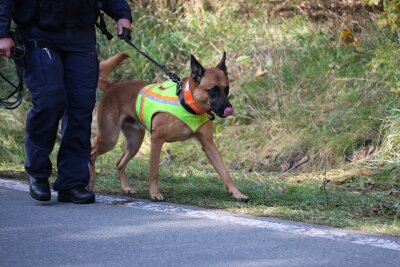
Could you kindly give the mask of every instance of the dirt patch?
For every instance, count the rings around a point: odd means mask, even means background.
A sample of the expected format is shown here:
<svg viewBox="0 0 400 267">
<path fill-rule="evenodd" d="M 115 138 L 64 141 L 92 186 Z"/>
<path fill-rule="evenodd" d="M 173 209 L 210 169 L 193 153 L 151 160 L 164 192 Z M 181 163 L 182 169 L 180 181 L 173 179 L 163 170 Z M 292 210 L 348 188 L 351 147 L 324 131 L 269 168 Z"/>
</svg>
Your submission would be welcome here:
<svg viewBox="0 0 400 267">
<path fill-rule="evenodd" d="M 356 14 L 364 11 L 368 11 L 369 9 L 362 0 L 347 0 L 331 1 L 327 0 L 321 1 L 297 1 L 279 0 L 274 1 L 270 1 L 275 7 L 273 10 L 276 15 L 282 16 L 305 15 L 310 18 L 315 20 L 328 19 L 334 19 L 340 17 L 346 17 L 349 15 L 356 15 Z"/>
<path fill-rule="evenodd" d="M 285 19 L 298 15 L 303 15 L 315 22 L 328 23 L 330 27 L 337 27 L 335 28 L 347 27 L 354 31 L 360 30 L 364 23 L 368 21 L 371 13 L 379 12 L 383 9 L 379 6 L 371 7 L 366 5 L 363 0 L 345 0 L 303 1 L 275 0 L 277 1 L 269 1 L 272 8 L 270 14 L 275 17 Z"/>
<path fill-rule="evenodd" d="M 325 174 L 325 171 L 321 171 L 306 173 L 301 172 L 299 173 L 287 173 L 279 176 L 280 178 L 292 182 L 301 183 L 305 181 L 322 181 L 326 178 L 333 185 L 337 186 L 345 184 L 348 181 L 354 179 L 358 177 L 367 176 L 371 174 L 374 171 L 360 166 L 354 165 L 343 169 L 334 169 L 328 170 Z"/>
</svg>

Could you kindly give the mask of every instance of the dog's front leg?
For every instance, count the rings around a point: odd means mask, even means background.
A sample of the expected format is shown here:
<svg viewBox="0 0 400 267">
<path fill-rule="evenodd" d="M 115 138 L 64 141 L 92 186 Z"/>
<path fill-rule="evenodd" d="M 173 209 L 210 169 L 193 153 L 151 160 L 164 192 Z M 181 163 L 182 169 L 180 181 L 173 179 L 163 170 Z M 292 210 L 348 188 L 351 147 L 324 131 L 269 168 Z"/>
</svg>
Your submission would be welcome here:
<svg viewBox="0 0 400 267">
<path fill-rule="evenodd" d="M 150 160 L 149 167 L 149 188 L 151 201 L 157 202 L 161 202 L 165 200 L 159 190 L 158 179 L 159 169 L 160 155 L 161 151 L 164 141 L 156 136 L 152 135 L 151 140 Z"/>
<path fill-rule="evenodd" d="M 249 198 L 245 195 L 241 193 L 234 183 L 231 177 L 227 171 L 224 164 L 219 152 L 214 142 L 213 138 L 212 123 L 207 123 L 200 128 L 197 137 L 202 146 L 203 151 L 206 153 L 207 157 L 218 173 L 223 180 L 227 188 L 235 200 L 243 202 L 248 202 Z"/>
</svg>

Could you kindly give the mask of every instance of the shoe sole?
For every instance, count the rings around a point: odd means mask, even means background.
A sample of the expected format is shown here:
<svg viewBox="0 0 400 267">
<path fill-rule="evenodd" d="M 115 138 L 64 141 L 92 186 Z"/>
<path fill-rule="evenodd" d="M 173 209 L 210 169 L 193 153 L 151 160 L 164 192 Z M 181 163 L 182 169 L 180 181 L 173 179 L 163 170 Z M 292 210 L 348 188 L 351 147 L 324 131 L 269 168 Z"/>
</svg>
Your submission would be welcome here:
<svg viewBox="0 0 400 267">
<path fill-rule="evenodd" d="M 95 202 L 95 197 L 88 199 L 71 199 L 70 197 L 62 195 L 59 193 L 57 197 L 57 201 L 60 202 L 71 202 L 75 204 L 90 204 Z"/>
<path fill-rule="evenodd" d="M 50 194 L 47 196 L 39 196 L 35 194 L 30 190 L 29 192 L 31 197 L 36 200 L 39 201 L 50 201 L 51 198 L 51 194 Z"/>
</svg>

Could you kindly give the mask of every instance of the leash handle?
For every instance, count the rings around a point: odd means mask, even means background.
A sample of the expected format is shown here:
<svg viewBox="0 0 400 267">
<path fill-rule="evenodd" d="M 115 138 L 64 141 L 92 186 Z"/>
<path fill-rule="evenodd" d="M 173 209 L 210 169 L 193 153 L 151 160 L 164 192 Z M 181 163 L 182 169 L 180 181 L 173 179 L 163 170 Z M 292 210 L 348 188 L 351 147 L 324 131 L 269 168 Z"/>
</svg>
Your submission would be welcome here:
<svg viewBox="0 0 400 267">
<path fill-rule="evenodd" d="M 131 40 L 131 30 L 123 26 L 122 33 L 118 35 L 118 38 L 124 41 L 142 55 L 161 69 L 162 69 L 165 74 L 174 82 L 177 84 L 177 95 L 179 95 L 181 91 L 182 79 L 181 77 L 171 71 L 163 65 L 158 62 L 149 56 L 134 45 Z"/>
<path fill-rule="evenodd" d="M 118 38 L 127 41 L 125 40 L 129 40 L 130 42 L 131 38 L 131 32 L 132 32 L 129 28 L 123 27 L 122 29 L 122 33 L 120 34 L 118 34 Z"/>
</svg>

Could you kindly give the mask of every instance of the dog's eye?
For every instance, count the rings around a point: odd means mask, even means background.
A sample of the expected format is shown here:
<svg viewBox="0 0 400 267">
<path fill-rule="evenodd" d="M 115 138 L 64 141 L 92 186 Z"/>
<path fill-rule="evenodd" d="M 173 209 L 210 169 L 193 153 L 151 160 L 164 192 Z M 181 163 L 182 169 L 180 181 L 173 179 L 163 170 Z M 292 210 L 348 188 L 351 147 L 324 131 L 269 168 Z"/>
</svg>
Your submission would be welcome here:
<svg viewBox="0 0 400 267">
<path fill-rule="evenodd" d="M 229 87 L 226 87 L 224 90 L 225 93 L 228 97 L 229 91 Z"/>
<path fill-rule="evenodd" d="M 219 89 L 218 87 L 214 87 L 211 89 L 207 90 L 207 94 L 208 93 L 210 97 L 216 97 L 219 93 Z"/>
</svg>

